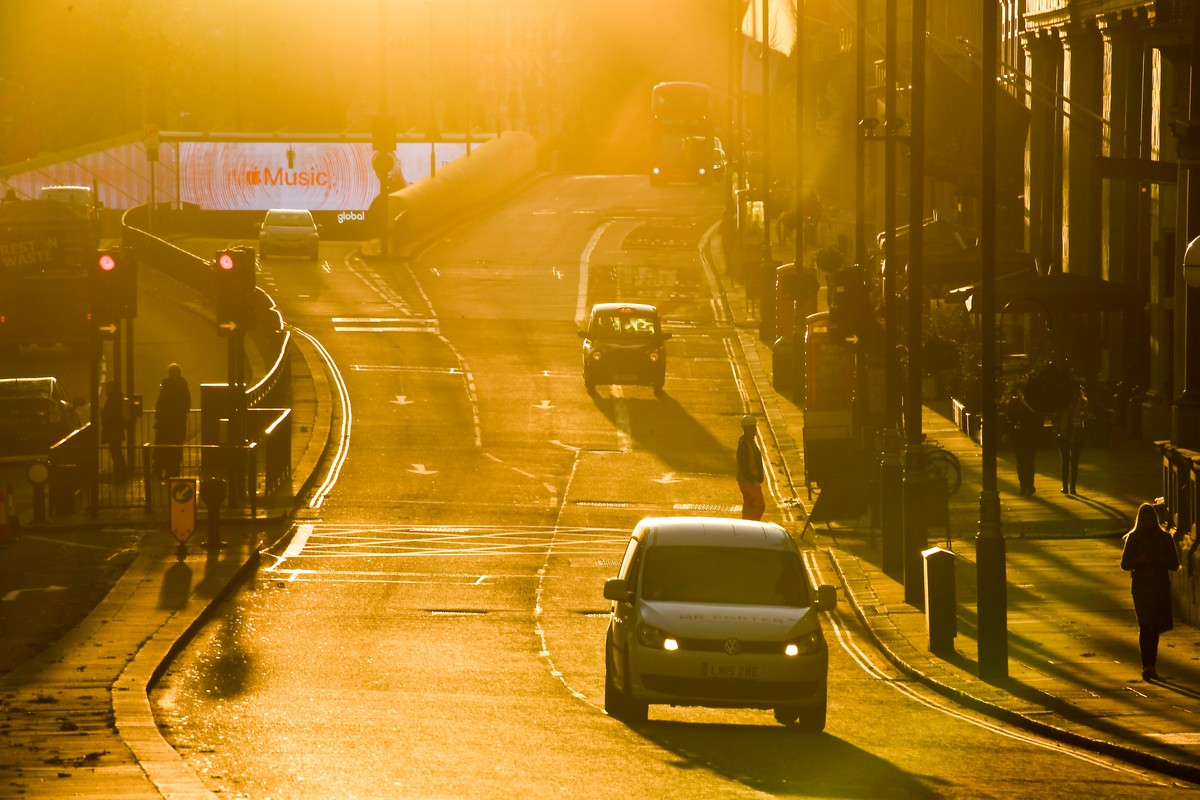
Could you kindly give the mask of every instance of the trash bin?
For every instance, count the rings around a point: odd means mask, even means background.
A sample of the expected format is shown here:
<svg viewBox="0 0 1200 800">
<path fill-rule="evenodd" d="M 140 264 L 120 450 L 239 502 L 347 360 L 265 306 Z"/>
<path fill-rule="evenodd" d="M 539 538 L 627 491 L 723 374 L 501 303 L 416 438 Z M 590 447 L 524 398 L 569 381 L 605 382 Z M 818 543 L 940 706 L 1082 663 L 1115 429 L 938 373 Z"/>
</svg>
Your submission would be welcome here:
<svg viewBox="0 0 1200 800">
<path fill-rule="evenodd" d="M 953 552 L 939 547 L 935 547 L 923 551 L 925 594 L 925 609 L 930 653 L 952 653 L 954 649 L 954 639 L 957 633 L 955 587 L 955 557 Z"/>
</svg>

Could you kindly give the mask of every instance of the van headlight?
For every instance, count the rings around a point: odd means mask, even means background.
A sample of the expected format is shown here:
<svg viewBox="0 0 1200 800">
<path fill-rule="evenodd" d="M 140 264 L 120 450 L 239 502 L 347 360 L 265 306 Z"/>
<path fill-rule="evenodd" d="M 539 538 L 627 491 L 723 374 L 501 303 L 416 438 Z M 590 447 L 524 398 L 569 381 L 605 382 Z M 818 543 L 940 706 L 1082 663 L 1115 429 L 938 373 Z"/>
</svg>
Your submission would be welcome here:
<svg viewBox="0 0 1200 800">
<path fill-rule="evenodd" d="M 784 654 L 788 656 L 796 656 L 801 654 L 808 655 L 818 653 L 822 649 L 823 643 L 820 633 L 809 633 L 795 640 L 787 642 L 784 647 Z"/>
<path fill-rule="evenodd" d="M 645 647 L 670 651 L 679 650 L 679 644 L 676 638 L 657 628 L 645 623 L 639 623 L 637 630 L 637 637 L 639 644 Z"/>
</svg>

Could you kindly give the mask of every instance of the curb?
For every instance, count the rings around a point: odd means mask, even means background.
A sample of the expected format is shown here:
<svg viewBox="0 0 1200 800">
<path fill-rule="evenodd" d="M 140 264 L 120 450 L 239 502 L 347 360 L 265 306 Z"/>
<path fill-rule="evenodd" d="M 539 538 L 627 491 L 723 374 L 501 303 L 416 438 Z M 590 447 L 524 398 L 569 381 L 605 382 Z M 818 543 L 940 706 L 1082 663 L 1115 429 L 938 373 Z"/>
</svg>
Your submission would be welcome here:
<svg viewBox="0 0 1200 800">
<path fill-rule="evenodd" d="M 1038 720 L 975 695 L 967 690 L 949 685 L 914 666 L 881 638 L 876 629 L 868 620 L 857 593 L 853 590 L 841 560 L 831 547 L 824 550 L 832 562 L 849 605 L 875 647 L 900 671 L 954 702 L 1006 723 L 1043 737 L 1107 756 L 1168 776 L 1195 783 L 1200 781 L 1200 766 L 1171 760 L 1118 743 L 1092 737 Z M 999 692 L 1005 692 L 1001 687 L 993 687 Z M 899 636 L 901 641 L 908 643 L 906 638 Z M 854 556 L 844 556 L 857 562 Z"/>
</svg>

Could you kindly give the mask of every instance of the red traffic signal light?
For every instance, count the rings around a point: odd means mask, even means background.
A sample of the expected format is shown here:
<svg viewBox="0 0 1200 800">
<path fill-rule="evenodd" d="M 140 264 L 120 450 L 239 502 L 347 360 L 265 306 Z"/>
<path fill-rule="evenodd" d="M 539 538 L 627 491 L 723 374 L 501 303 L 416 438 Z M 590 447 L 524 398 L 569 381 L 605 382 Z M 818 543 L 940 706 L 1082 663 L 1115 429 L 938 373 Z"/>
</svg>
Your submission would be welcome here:
<svg viewBox="0 0 1200 800">
<path fill-rule="evenodd" d="M 99 250 L 90 279 L 91 312 L 93 321 L 100 327 L 107 327 L 117 324 L 120 320 L 136 317 L 136 281 L 133 262 L 124 258 L 120 250 Z"/>
<path fill-rule="evenodd" d="M 256 326 L 254 302 L 256 291 L 256 271 L 257 261 L 254 249 L 242 246 L 219 251 L 214 261 L 215 301 L 218 333 L 229 334 L 239 330 L 246 330 Z"/>
</svg>

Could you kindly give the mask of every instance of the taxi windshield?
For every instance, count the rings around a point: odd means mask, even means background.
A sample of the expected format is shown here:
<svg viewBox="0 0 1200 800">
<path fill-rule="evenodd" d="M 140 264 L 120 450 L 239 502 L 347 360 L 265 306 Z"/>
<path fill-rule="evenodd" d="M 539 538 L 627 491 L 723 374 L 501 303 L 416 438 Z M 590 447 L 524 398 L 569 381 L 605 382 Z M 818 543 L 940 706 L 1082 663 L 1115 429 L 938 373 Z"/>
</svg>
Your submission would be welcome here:
<svg viewBox="0 0 1200 800">
<path fill-rule="evenodd" d="M 653 316 L 632 311 L 619 311 L 610 313 L 602 313 L 594 316 L 590 325 L 589 335 L 595 337 L 652 337 L 658 334 L 658 326 Z"/>
</svg>

